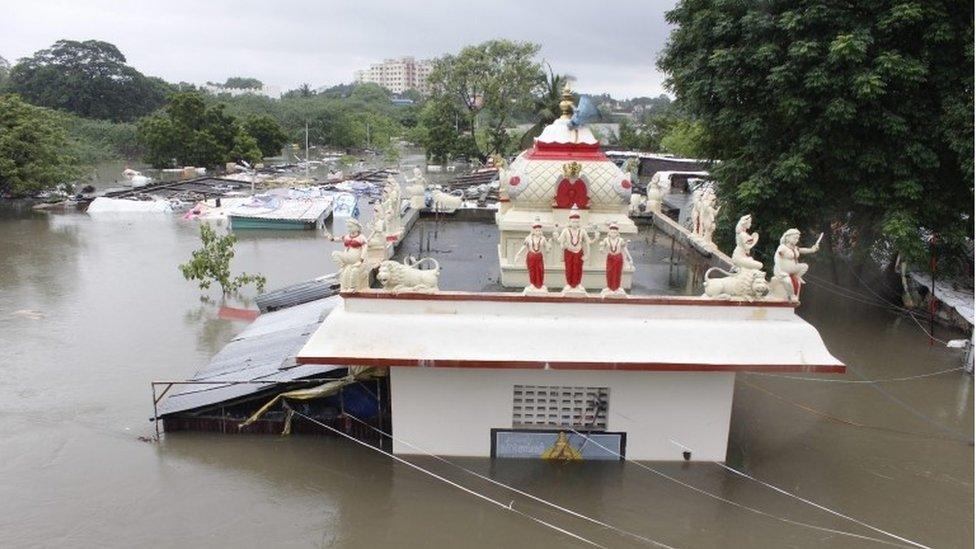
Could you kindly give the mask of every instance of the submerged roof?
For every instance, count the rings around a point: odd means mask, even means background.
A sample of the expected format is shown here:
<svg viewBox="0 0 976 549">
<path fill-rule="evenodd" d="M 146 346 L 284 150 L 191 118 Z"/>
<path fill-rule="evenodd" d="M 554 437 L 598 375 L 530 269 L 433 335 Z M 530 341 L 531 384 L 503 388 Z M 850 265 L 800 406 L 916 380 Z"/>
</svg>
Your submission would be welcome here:
<svg viewBox="0 0 976 549">
<path fill-rule="evenodd" d="M 175 385 L 158 409 L 159 416 L 204 407 L 266 390 L 271 384 L 233 384 L 229 382 L 252 381 L 290 381 L 326 373 L 344 367 L 329 365 L 299 365 L 295 359 L 297 353 L 317 330 L 323 319 L 340 301 L 337 295 L 261 315 L 214 356 L 208 364 L 188 379 L 192 381 L 213 381 L 219 383 Z"/>
<path fill-rule="evenodd" d="M 622 298 L 531 296 L 509 293 L 474 293 L 398 294 L 368 291 L 343 294 L 343 303 L 334 310 L 298 354 L 298 363 L 392 366 L 717 372 L 740 371 L 820 372 L 841 373 L 846 367 L 829 353 L 815 328 L 795 315 L 793 306 L 785 302 L 745 302 L 686 297 Z"/>
</svg>

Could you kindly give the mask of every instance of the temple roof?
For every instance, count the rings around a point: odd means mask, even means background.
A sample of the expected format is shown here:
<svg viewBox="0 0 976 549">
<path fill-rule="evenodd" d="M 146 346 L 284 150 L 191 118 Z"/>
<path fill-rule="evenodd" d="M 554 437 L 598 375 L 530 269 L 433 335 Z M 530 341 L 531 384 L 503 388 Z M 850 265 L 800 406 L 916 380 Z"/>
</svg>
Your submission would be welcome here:
<svg viewBox="0 0 976 549">
<path fill-rule="evenodd" d="M 585 125 L 580 126 L 576 128 L 569 128 L 569 119 L 559 118 L 551 124 L 545 127 L 541 135 L 534 140 L 538 143 L 551 144 L 575 144 L 598 145 L 599 141 L 595 137 L 590 129 Z"/>
<path fill-rule="evenodd" d="M 482 293 L 393 294 L 388 292 L 368 291 L 343 295 L 343 304 L 335 309 L 296 357 L 300 364 L 315 364 L 423 367 L 715 372 L 844 372 L 846 367 L 829 353 L 815 328 L 794 314 L 794 306 L 785 302 L 752 302 L 713 300 L 692 297 L 618 298 L 536 296 Z"/>
</svg>

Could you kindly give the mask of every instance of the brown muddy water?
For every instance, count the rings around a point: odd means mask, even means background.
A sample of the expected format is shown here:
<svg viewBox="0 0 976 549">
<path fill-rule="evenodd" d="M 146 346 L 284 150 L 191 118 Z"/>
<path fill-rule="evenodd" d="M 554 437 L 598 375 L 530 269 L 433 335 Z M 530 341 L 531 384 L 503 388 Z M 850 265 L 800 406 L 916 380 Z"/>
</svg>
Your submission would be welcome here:
<svg viewBox="0 0 976 549">
<path fill-rule="evenodd" d="M 245 325 L 216 317 L 219 303 L 202 301 L 195 286 L 183 280 L 175 267 L 197 246 L 197 225 L 171 216 L 95 219 L 83 214 L 48 215 L 0 206 L 0 547 L 541 547 L 582 545 L 573 539 L 485 502 L 348 441 L 322 437 L 235 436 L 183 433 L 166 436 L 158 443 L 139 440 L 153 434 L 149 380 L 184 378 L 199 367 Z M 913 380 L 879 384 L 822 382 L 745 374 L 737 376 L 728 465 L 872 526 L 929 547 L 971 547 L 973 536 L 973 378 L 956 371 Z M 881 547 L 883 543 L 828 531 L 839 530 L 901 546 L 904 542 L 808 505 L 709 463 L 648 463 L 674 481 L 630 463 L 572 463 L 463 459 L 464 466 L 630 532 L 675 547 Z M 933 345 L 911 320 L 810 285 L 799 313 L 819 329 L 831 351 L 848 364 L 848 374 L 824 378 L 852 381 L 915 376 L 960 366 L 960 352 Z M 242 235 L 233 269 L 266 274 L 271 289 L 330 272 L 330 245 L 315 233 L 263 233 Z M 410 458 L 431 470 L 609 548 L 647 544 L 561 513 L 429 459 Z M 691 291 L 685 265 L 669 269 L 666 247 L 638 259 L 657 277 L 645 286 L 671 294 Z M 939 328 L 942 339 L 962 336 Z M 494 230 L 489 224 L 482 235 L 489 242 Z"/>
</svg>

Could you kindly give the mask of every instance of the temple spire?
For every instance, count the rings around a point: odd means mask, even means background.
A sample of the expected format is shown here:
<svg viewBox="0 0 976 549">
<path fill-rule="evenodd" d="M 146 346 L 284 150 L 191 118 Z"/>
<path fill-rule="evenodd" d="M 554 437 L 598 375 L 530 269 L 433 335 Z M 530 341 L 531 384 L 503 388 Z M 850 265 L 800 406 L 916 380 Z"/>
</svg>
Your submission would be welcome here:
<svg viewBox="0 0 976 549">
<path fill-rule="evenodd" d="M 572 117 L 574 110 L 574 106 L 572 100 L 572 91 L 568 83 L 563 87 L 562 98 L 559 104 L 562 119 L 569 119 Z"/>
</svg>

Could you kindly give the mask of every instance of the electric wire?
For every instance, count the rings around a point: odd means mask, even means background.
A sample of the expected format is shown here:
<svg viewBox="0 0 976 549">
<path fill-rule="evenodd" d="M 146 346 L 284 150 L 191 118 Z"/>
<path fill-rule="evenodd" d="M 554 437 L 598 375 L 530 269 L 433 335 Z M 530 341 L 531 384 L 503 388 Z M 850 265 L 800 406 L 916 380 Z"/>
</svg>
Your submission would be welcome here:
<svg viewBox="0 0 976 549">
<path fill-rule="evenodd" d="M 439 461 L 493 484 L 507 489 L 538 502 L 586 521 L 655 546 L 667 549 L 676 549 L 671 546 L 658 541 L 623 529 L 582 514 L 506 484 L 450 461 L 423 448 L 396 437 L 346 412 L 345 416 L 367 427 L 380 434 L 425 454 Z"/>
<path fill-rule="evenodd" d="M 659 476 L 705 496 L 753 513 L 782 522 L 797 526 L 830 533 L 894 546 L 905 547 L 905 545 L 874 537 L 815 525 L 794 520 L 779 516 L 723 497 L 692 485 L 640 462 L 632 460 L 592 439 L 589 440 L 605 451 L 640 468 L 647 470 Z M 571 427 L 567 429 L 584 438 L 590 438 Z"/>
<path fill-rule="evenodd" d="M 908 381 L 937 376 L 952 372 L 956 372 L 965 369 L 962 367 L 956 367 L 933 372 L 910 376 L 881 379 L 865 380 L 842 380 L 822 378 L 799 377 L 782 374 L 777 374 L 762 372 L 741 372 L 748 376 L 758 376 L 800 381 L 806 381 L 826 383 L 853 384 L 869 384 L 899 382 Z"/>
<path fill-rule="evenodd" d="M 337 429 L 289 407 L 292 413 L 358 444 L 382 454 L 396 461 L 432 477 L 487 502 L 528 519 L 591 546 L 606 549 L 606 547 L 579 535 L 529 514 L 514 508 L 513 503 L 507 505 L 499 501 L 457 483 L 393 454 L 371 445 Z"/>
<path fill-rule="evenodd" d="M 794 401 L 758 385 L 743 380 L 742 382 L 745 386 L 750 387 L 788 404 L 812 414 L 834 422 L 854 427 L 903 435 L 926 439 L 967 443 L 972 445 L 972 441 L 958 436 L 946 436 L 908 431 L 881 426 L 866 424 L 834 416 L 822 411 Z"/>
</svg>

